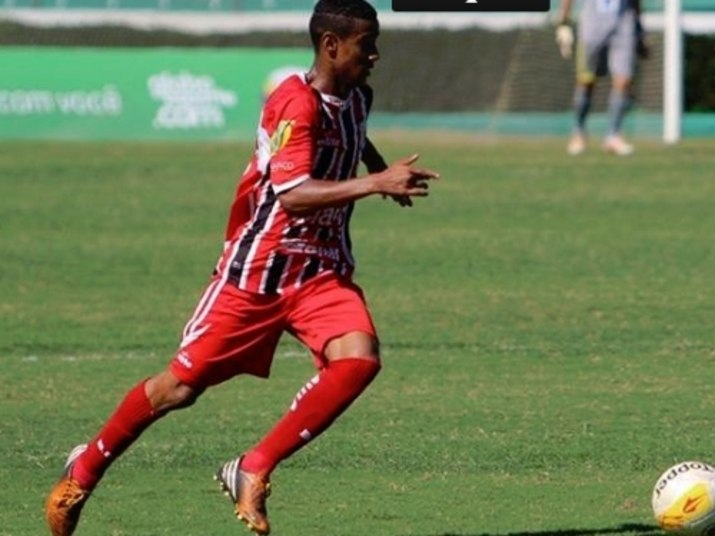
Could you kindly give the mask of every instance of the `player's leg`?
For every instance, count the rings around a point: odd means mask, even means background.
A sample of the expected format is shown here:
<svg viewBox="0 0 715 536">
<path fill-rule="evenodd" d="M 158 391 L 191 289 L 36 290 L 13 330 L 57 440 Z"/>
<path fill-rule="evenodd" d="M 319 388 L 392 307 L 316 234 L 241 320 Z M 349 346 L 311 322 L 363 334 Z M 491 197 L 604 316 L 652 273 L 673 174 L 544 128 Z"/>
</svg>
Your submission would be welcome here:
<svg viewBox="0 0 715 536">
<path fill-rule="evenodd" d="M 207 288 L 184 331 L 180 348 L 166 370 L 138 384 L 130 390 L 95 438 L 86 445 L 74 450 L 68 459 L 63 476 L 50 495 L 46 505 L 46 517 L 54 536 L 70 536 L 75 529 L 83 505 L 107 468 L 155 421 L 172 410 L 190 406 L 205 387 L 219 383 L 241 372 L 265 375 L 270 364 L 260 350 L 255 351 L 256 360 L 245 358 L 252 353 L 242 350 L 260 348 L 270 355 L 277 342 L 277 336 L 270 335 L 265 323 L 247 331 L 248 319 L 257 316 L 250 299 L 244 303 L 244 294 L 221 278 L 215 278 Z M 274 305 L 263 301 L 256 306 L 262 311 L 270 310 Z"/>
<path fill-rule="evenodd" d="M 603 49 L 598 42 L 578 40 L 576 56 L 576 81 L 574 93 L 574 121 L 571 136 L 567 148 L 568 153 L 572 155 L 582 154 L 586 150 L 587 120 L 591 108 L 593 93 L 597 77 L 598 62 Z"/>
<path fill-rule="evenodd" d="M 611 91 L 609 97 L 609 126 L 608 133 L 604 142 L 604 148 L 608 151 L 618 155 L 624 156 L 632 154 L 635 151 L 633 145 L 627 142 L 623 135 L 622 128 L 624 119 L 631 106 L 631 81 L 629 77 L 613 76 Z"/>
<path fill-rule="evenodd" d="M 154 422 L 171 410 L 191 405 L 201 391 L 179 381 L 169 369 L 139 383 L 130 390 L 96 436 L 86 444 L 75 447 L 69 456 L 62 476 L 49 495 L 46 505 L 46 516 L 48 524 L 54 536 L 69 536 L 74 532 L 84 504 L 108 467 Z"/>
<path fill-rule="evenodd" d="M 314 439 L 329 427 L 369 385 L 381 368 L 376 338 L 370 333 L 353 331 L 331 340 L 325 348 L 325 363 L 316 375 L 309 380 L 297 393 L 287 413 L 256 447 L 246 454 L 243 465 L 245 469 L 266 479 L 280 462 L 288 457 Z"/>
<path fill-rule="evenodd" d="M 224 465 L 225 478 L 241 482 L 245 491 L 237 506 L 241 516 L 256 533 L 267 534 L 270 530 L 265 505 L 269 490 L 269 476 L 278 464 L 321 434 L 335 421 L 368 386 L 380 370 L 379 348 L 376 333 L 361 292 L 356 286 L 333 279 L 304 288 L 297 306 L 290 314 L 291 331 L 313 351 L 319 366 L 319 372 L 300 389 L 286 413 L 266 436 L 242 457 Z"/>
<path fill-rule="evenodd" d="M 615 33 L 612 37 L 608 60 L 609 71 L 612 77 L 612 84 L 609 99 L 609 126 L 608 133 L 604 142 L 604 147 L 607 151 L 620 155 L 629 155 L 634 151 L 634 147 L 625 141 L 622 131 L 623 122 L 632 104 L 631 91 L 631 83 L 634 71 L 636 51 L 636 37 L 635 20 L 633 14 L 629 12 L 622 19 Z"/>
</svg>

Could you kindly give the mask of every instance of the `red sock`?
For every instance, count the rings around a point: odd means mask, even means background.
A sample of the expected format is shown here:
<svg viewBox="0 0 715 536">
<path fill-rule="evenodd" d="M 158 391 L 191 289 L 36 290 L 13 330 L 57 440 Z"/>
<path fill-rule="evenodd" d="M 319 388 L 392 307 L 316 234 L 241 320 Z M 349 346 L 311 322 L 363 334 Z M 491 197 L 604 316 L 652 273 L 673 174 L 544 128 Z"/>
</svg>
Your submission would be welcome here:
<svg viewBox="0 0 715 536">
<path fill-rule="evenodd" d="M 93 489 L 111 463 L 121 455 L 141 434 L 148 426 L 162 415 L 155 412 L 145 392 L 146 379 L 130 390 L 96 437 L 88 443 L 88 447 L 75 462 L 72 471 L 72 478 L 78 481 L 82 488 L 89 490 Z"/>
<path fill-rule="evenodd" d="M 345 358 L 329 362 L 325 368 L 299 391 L 289 410 L 263 440 L 244 457 L 240 468 L 252 473 L 258 473 L 267 477 L 280 461 L 288 457 L 328 428 L 337 417 L 358 397 L 374 378 L 380 369 L 380 363 L 374 359 L 362 358 Z"/>
</svg>

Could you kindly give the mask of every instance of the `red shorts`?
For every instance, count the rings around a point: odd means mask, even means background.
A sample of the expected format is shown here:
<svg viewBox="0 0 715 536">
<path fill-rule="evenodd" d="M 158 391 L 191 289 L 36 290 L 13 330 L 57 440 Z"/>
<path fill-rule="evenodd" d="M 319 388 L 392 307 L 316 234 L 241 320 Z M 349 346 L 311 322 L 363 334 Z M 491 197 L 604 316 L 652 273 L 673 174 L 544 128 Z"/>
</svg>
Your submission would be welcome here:
<svg viewBox="0 0 715 536">
<path fill-rule="evenodd" d="M 280 295 L 265 295 L 246 292 L 218 277 L 212 279 L 184 330 L 179 350 L 170 364 L 171 371 L 184 383 L 200 388 L 220 383 L 238 374 L 245 373 L 268 378 L 274 353 L 281 335 L 286 330 L 308 347 L 314 355 L 318 368 L 325 363 L 324 349 L 331 340 L 351 332 L 364 332 L 378 338 L 361 289 L 356 285 L 330 274 L 317 277 L 296 290 Z"/>
</svg>

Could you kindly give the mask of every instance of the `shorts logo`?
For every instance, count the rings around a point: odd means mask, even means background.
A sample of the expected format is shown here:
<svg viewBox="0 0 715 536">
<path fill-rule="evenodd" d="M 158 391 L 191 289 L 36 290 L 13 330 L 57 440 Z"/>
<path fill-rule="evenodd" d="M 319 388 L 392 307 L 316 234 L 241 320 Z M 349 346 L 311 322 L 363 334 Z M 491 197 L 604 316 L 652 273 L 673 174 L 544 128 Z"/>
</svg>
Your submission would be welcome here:
<svg viewBox="0 0 715 536">
<path fill-rule="evenodd" d="M 190 357 L 187 353 L 182 351 L 177 354 L 176 358 L 178 362 L 182 364 L 185 368 L 190 369 L 193 367 L 193 364 Z"/>
<path fill-rule="evenodd" d="M 271 155 L 275 155 L 279 151 L 287 144 L 291 137 L 292 133 L 292 129 L 295 121 L 291 120 L 281 120 L 271 137 L 270 142 L 270 151 Z"/>
</svg>

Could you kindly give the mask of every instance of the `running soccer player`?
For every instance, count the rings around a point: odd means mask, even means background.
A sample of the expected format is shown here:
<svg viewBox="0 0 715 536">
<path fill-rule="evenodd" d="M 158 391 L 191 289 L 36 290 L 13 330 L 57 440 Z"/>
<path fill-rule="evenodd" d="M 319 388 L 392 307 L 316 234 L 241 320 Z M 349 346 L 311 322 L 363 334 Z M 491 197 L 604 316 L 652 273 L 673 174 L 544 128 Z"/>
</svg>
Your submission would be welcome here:
<svg viewBox="0 0 715 536">
<path fill-rule="evenodd" d="M 640 21 L 640 0 L 584 0 L 579 19 L 579 36 L 577 48 L 576 83 L 574 96 L 575 124 L 567 148 L 568 154 L 577 155 L 586 151 L 586 121 L 591 105 L 593 92 L 597 78 L 610 72 L 612 84 L 609 100 L 609 130 L 602 147 L 607 151 L 619 155 L 630 155 L 634 150 L 634 146 L 624 140 L 622 133 L 622 123 L 631 103 L 631 87 L 635 66 L 636 56 L 647 57 L 647 50 Z M 573 31 L 569 23 L 572 0 L 562 0 L 559 24 L 556 35 L 562 56 L 567 59 L 571 56 L 573 41 Z"/>
<path fill-rule="evenodd" d="M 405 207 L 428 193 L 427 181 L 437 177 L 436 172 L 415 167 L 416 154 L 388 166 L 365 134 L 373 94 L 365 82 L 379 57 L 376 45 L 379 29 L 376 11 L 364 0 L 319 0 L 315 6 L 309 28 L 315 51 L 314 64 L 307 73 L 289 77 L 270 94 L 262 111 L 254 153 L 237 188 L 227 225 L 225 246 L 208 285 L 185 329 L 179 349 L 166 369 L 134 386 L 93 439 L 74 448 L 68 457 L 63 474 L 46 501 L 46 519 L 54 536 L 69 536 L 74 532 L 84 505 L 109 466 L 154 422 L 173 410 L 191 405 L 205 389 L 243 373 L 267 378 L 281 333 L 288 332 L 307 346 L 313 354 L 318 372 L 300 391 L 284 417 L 251 449 L 220 467 L 214 476 L 233 501 L 236 516 L 257 534 L 269 534 L 270 528 L 265 502 L 270 490 L 269 477 L 278 464 L 323 432 L 369 385 L 380 369 L 378 337 L 361 290 L 351 279 L 354 267 L 348 225 L 355 201 L 374 194 L 390 196 Z M 359 162 L 364 162 L 369 174 L 356 179 Z"/>
</svg>

